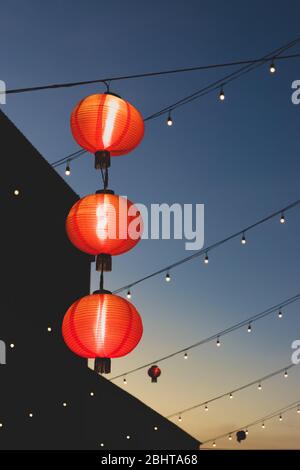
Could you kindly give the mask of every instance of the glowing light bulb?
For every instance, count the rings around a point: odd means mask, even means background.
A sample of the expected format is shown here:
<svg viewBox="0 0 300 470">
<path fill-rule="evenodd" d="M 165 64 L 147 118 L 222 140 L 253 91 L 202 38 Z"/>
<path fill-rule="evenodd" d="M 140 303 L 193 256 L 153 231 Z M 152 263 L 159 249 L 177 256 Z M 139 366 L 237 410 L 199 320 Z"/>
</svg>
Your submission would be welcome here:
<svg viewBox="0 0 300 470">
<path fill-rule="evenodd" d="M 12 342 L 10 345 L 10 349 L 11 347 L 13 349 L 15 346 L 14 342 L 13 344 Z"/>
<path fill-rule="evenodd" d="M 158 429 L 158 427 L 156 426 L 154 426 L 154 431 L 157 431 Z"/>
<path fill-rule="evenodd" d="M 283 316 L 283 314 L 281 310 L 280 309 L 278 313 L 278 317 L 280 320 Z"/>
<path fill-rule="evenodd" d="M 241 239 L 241 244 L 245 245 L 246 243 L 246 239 L 244 233 Z"/>
<path fill-rule="evenodd" d="M 66 166 L 65 173 L 66 176 L 69 176 L 71 173 L 69 162 L 68 162 Z"/>
<path fill-rule="evenodd" d="M 4 427 L 3 426 L 3 423 L 0 423 L 0 428 Z"/>
<path fill-rule="evenodd" d="M 221 88 L 219 95 L 219 99 L 220 101 L 224 101 L 225 99 L 225 94 L 223 88 Z"/>
<path fill-rule="evenodd" d="M 297 414 L 300 414 L 300 405 L 298 405 L 297 410 Z"/>
<path fill-rule="evenodd" d="M 204 407 L 205 411 L 208 411 L 208 407 L 206 403 L 205 405 L 205 409 Z"/>
<path fill-rule="evenodd" d="M 206 255 L 204 259 L 204 263 L 207 264 L 209 263 L 209 260 L 207 252 Z"/>
<path fill-rule="evenodd" d="M 15 189 L 13 193 L 15 196 L 19 196 L 20 195 L 20 191 L 17 189 Z"/>
<path fill-rule="evenodd" d="M 125 376 L 123 380 L 124 385 L 127 385 L 127 380 Z"/>
<path fill-rule="evenodd" d="M 283 224 L 285 223 L 285 218 L 283 213 L 282 212 L 280 219 L 280 223 Z"/>
<path fill-rule="evenodd" d="M 276 68 L 274 63 L 272 60 L 272 62 L 269 69 L 271 74 L 274 74 L 276 72 Z"/>
<path fill-rule="evenodd" d="M 258 389 L 258 390 L 262 390 L 262 386 L 259 382 Z"/>
<path fill-rule="evenodd" d="M 131 299 L 132 296 L 130 291 L 129 289 L 126 295 L 127 299 Z"/>
<path fill-rule="evenodd" d="M 167 272 L 165 277 L 165 281 L 168 282 L 172 281 L 171 280 L 171 277 L 169 273 L 170 272 Z"/>
<path fill-rule="evenodd" d="M 220 344 L 220 340 L 218 336 L 216 344 L 218 346 L 216 347 L 220 347 L 221 343 Z"/>
<path fill-rule="evenodd" d="M 29 414 L 30 419 L 31 418 L 33 417 L 33 413 L 31 411 Z"/>
<path fill-rule="evenodd" d="M 282 421 L 283 419 L 281 414 L 279 417 L 279 421 Z"/>
<path fill-rule="evenodd" d="M 180 414 L 178 417 L 178 421 L 181 422 L 182 420 L 182 418 Z"/>
<path fill-rule="evenodd" d="M 184 359 L 188 359 L 188 354 L 189 353 L 185 352 L 184 357 Z"/>
<path fill-rule="evenodd" d="M 47 328 L 48 333 L 49 332 L 53 331 L 52 330 L 52 329 L 49 325 Z"/>
<path fill-rule="evenodd" d="M 266 424 L 262 423 L 262 429 L 265 429 L 265 425 Z"/>
<path fill-rule="evenodd" d="M 249 432 L 247 428 L 245 431 L 246 436 L 248 436 Z"/>
<path fill-rule="evenodd" d="M 169 113 L 167 120 L 167 124 L 170 128 L 173 124 L 173 121 L 171 115 L 171 113 Z"/>
<path fill-rule="evenodd" d="M 62 407 L 67 407 L 67 403 L 65 402 L 64 401 L 62 405 L 64 406 Z"/>
<path fill-rule="evenodd" d="M 231 399 L 233 398 L 233 394 L 231 392 L 229 395 L 230 400 Z"/>
<path fill-rule="evenodd" d="M 93 397 L 94 396 L 94 392 L 90 392 L 90 396 Z"/>
<path fill-rule="evenodd" d="M 127 435 L 126 438 L 128 440 L 131 438 L 130 435 Z"/>
<path fill-rule="evenodd" d="M 287 369 L 284 373 L 284 378 L 288 378 L 288 374 Z"/>
<path fill-rule="evenodd" d="M 252 329 L 251 324 L 249 324 L 248 327 L 247 331 L 249 332 L 247 333 L 251 333 Z"/>
<path fill-rule="evenodd" d="M 228 438 L 231 442 L 232 439 L 232 437 L 231 433 L 228 437 Z"/>
<path fill-rule="evenodd" d="M 104 443 L 101 443 L 100 446 L 103 447 L 104 447 Z"/>
<path fill-rule="evenodd" d="M 212 446 L 215 447 L 216 447 L 216 442 L 213 442 Z"/>
</svg>

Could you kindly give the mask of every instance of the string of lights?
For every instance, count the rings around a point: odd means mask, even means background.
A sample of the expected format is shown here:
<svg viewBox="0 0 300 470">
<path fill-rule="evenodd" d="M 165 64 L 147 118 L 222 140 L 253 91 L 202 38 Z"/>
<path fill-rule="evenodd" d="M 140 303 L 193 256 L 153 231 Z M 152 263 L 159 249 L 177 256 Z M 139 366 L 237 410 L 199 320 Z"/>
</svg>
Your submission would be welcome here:
<svg viewBox="0 0 300 470">
<path fill-rule="evenodd" d="M 170 271 L 181 265 L 204 255 L 204 264 L 209 264 L 209 258 L 208 253 L 230 241 L 237 238 L 240 238 L 241 244 L 244 245 L 247 243 L 246 234 L 251 230 L 265 223 L 270 220 L 279 216 L 279 220 L 282 225 L 286 222 L 285 214 L 292 209 L 300 205 L 300 198 L 290 204 L 276 211 L 271 213 L 265 217 L 246 227 L 202 249 L 197 251 L 191 255 L 163 267 L 139 279 L 121 287 L 115 290 L 113 293 L 117 294 L 126 290 L 128 299 L 132 297 L 131 288 L 152 278 L 162 274 L 166 273 L 165 280 L 170 283 L 171 279 Z"/>
<path fill-rule="evenodd" d="M 221 338 L 226 335 L 232 332 L 247 326 L 248 334 L 253 331 L 252 325 L 257 321 L 270 315 L 275 312 L 280 320 L 283 316 L 283 308 L 300 300 L 300 292 L 294 296 L 287 299 L 263 311 L 229 327 L 197 342 L 168 354 L 146 364 L 144 364 L 128 371 L 113 377 L 109 380 L 113 381 L 123 377 L 127 381 L 126 377 L 129 375 L 144 369 L 154 364 L 160 363 L 176 356 L 183 355 L 184 359 L 188 359 L 188 351 L 216 340 L 216 346 L 221 347 Z"/>
<path fill-rule="evenodd" d="M 105 85 L 108 83 L 115 81 L 122 81 L 132 79 L 148 78 L 166 75 L 191 72 L 208 70 L 231 67 L 241 65 L 255 64 L 256 63 L 261 62 L 262 59 L 242 59 L 242 60 L 211 64 L 207 65 L 195 66 L 157 71 L 135 74 L 119 76 L 114 76 L 91 80 L 43 85 L 10 89 L 6 90 L 5 94 L 18 94 L 38 91 L 55 90 L 63 88 L 69 88 L 79 86 L 101 83 Z M 278 57 L 279 60 L 283 60 L 299 58 L 300 54 L 292 54 Z M 0 94 L 5 92 L 0 91 Z"/>
<path fill-rule="evenodd" d="M 259 424 L 261 424 L 262 429 L 265 429 L 265 423 L 268 421 L 277 417 L 281 423 L 283 420 L 283 415 L 291 411 L 296 409 L 299 416 L 300 412 L 300 400 L 298 400 L 286 406 L 256 420 L 244 426 L 237 428 L 233 430 L 228 433 L 223 434 L 207 440 L 201 444 L 204 445 L 212 442 L 214 447 L 216 447 L 216 441 L 224 438 L 228 437 L 229 440 L 232 440 L 232 435 L 237 432 L 241 430 L 245 430 L 245 434 L 248 435 L 248 429 Z"/>
<path fill-rule="evenodd" d="M 250 382 L 241 386 L 234 388 L 227 392 L 214 397 L 189 407 L 173 413 L 167 416 L 168 420 L 174 417 L 178 417 L 178 421 L 182 421 L 182 416 L 186 413 L 202 407 L 204 407 L 205 411 L 208 411 L 208 405 L 223 398 L 228 397 L 232 399 L 234 395 L 238 392 L 242 391 L 255 385 L 257 385 L 257 390 L 261 391 L 263 389 L 262 384 L 268 380 L 276 376 L 281 374 L 284 378 L 288 378 L 288 370 L 295 366 L 295 364 L 289 364 L 289 365 Z"/>
<path fill-rule="evenodd" d="M 213 82 L 191 94 L 175 102 L 148 116 L 144 120 L 145 122 L 156 118 L 164 114 L 168 113 L 167 123 L 168 127 L 173 125 L 173 119 L 171 115 L 175 109 L 204 96 L 220 88 L 219 99 L 223 102 L 225 99 L 224 86 L 266 63 L 271 61 L 269 70 L 272 75 L 276 72 L 275 60 L 296 58 L 300 55 L 297 54 L 282 56 L 283 53 L 300 42 L 300 37 L 284 45 L 261 58 L 250 61 L 240 61 L 240 64 L 246 64 L 241 68 Z M 79 156 L 85 153 L 80 150 L 76 152 L 56 161 L 51 165 L 55 168 L 66 163 L 68 163 L 77 157 L 77 153 L 81 152 Z M 108 79 L 99 80 L 107 86 L 107 83 L 113 80 L 123 79 L 122 78 L 116 78 Z M 176 73 L 176 69 L 175 71 L 163 72 L 158 72 L 155 74 L 164 73 Z M 76 82 L 75 85 L 78 84 L 87 84 L 84 82 Z M 138 78 L 133 76 L 128 76 L 128 78 Z M 177 69 L 177 71 L 181 71 L 185 69 Z M 74 86 L 68 84 L 65 86 Z M 60 87 L 58 86 L 54 85 L 54 87 Z M 236 62 L 235 65 L 239 65 Z M 24 89 L 30 91 L 30 89 Z M 15 90 L 11 90 L 12 93 Z"/>
</svg>

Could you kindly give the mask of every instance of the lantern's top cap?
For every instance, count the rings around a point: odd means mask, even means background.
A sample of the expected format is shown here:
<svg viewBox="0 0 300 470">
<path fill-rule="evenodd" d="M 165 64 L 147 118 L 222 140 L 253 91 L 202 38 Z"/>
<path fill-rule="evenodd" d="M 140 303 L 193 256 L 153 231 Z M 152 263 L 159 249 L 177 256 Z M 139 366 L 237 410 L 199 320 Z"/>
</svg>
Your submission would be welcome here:
<svg viewBox="0 0 300 470">
<path fill-rule="evenodd" d="M 94 294 L 112 294 L 112 292 L 108 290 L 102 289 L 101 290 L 97 290 L 92 293 Z"/>
<path fill-rule="evenodd" d="M 110 194 L 114 195 L 114 191 L 109 189 L 100 189 L 102 190 L 98 190 L 97 189 L 96 194 Z"/>
<path fill-rule="evenodd" d="M 119 98 L 122 99 L 120 95 L 117 94 L 110 91 L 107 91 L 103 94 L 111 95 Z"/>
</svg>

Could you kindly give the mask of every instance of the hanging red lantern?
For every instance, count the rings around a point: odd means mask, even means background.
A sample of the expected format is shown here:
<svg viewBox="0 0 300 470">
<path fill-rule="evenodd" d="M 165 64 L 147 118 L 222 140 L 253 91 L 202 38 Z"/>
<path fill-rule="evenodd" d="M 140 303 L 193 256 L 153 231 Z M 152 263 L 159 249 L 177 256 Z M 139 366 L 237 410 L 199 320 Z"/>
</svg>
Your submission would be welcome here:
<svg viewBox="0 0 300 470">
<path fill-rule="evenodd" d="M 151 377 L 151 381 L 152 383 L 156 383 L 158 378 L 161 374 L 161 369 L 156 365 L 154 365 L 150 367 L 148 371 L 148 375 Z"/>
<path fill-rule="evenodd" d="M 69 239 L 79 250 L 92 255 L 97 255 L 97 269 L 111 270 L 111 256 L 119 255 L 128 251 L 134 247 L 139 241 L 141 237 L 143 229 L 143 223 L 141 215 L 137 207 L 130 201 L 126 198 L 113 194 L 113 192 L 108 190 L 104 190 L 92 195 L 86 196 L 75 203 L 68 214 L 66 222 L 66 229 Z"/>
<path fill-rule="evenodd" d="M 133 305 L 128 301 L 107 291 L 101 290 L 82 298 L 73 303 L 66 313 L 63 321 L 62 332 L 64 340 L 68 347 L 77 355 L 86 358 L 95 358 L 95 370 L 100 373 L 110 373 L 110 359 L 124 356 L 131 352 L 137 345 L 142 337 L 143 329 L 141 317 Z"/>
<path fill-rule="evenodd" d="M 109 93 L 103 94 L 95 94 L 88 96 L 80 101 L 73 110 L 71 116 L 71 128 L 74 138 L 81 147 L 90 152 L 96 154 L 96 168 L 104 167 L 105 165 L 101 165 L 101 160 L 106 160 L 106 166 L 109 166 L 109 157 L 127 154 L 139 145 L 144 135 L 144 122 L 142 117 L 138 110 L 128 102 L 116 95 Z"/>
</svg>

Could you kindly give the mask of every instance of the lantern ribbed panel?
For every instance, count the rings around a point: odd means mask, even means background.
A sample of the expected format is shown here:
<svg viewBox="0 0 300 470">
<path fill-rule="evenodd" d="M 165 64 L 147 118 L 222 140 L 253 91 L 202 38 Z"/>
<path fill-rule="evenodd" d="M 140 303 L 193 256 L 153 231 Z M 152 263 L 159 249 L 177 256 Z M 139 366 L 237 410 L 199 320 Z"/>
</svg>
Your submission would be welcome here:
<svg viewBox="0 0 300 470">
<path fill-rule="evenodd" d="M 140 239 L 140 235 L 137 239 L 131 238 L 129 231 L 131 222 L 142 235 L 143 224 L 140 212 L 136 208 L 135 215 L 128 215 L 128 210 L 133 206 L 132 202 L 127 199 L 116 195 L 108 194 L 94 194 L 86 196 L 78 201 L 71 209 L 66 220 L 66 231 L 71 242 L 80 250 L 86 253 L 94 255 L 102 253 L 113 255 L 118 255 L 126 252 L 134 247 Z"/>
<path fill-rule="evenodd" d="M 126 101 L 116 96 L 108 94 L 94 94 L 85 98 L 78 103 L 72 112 L 71 117 L 71 128 L 74 138 L 81 147 L 93 153 L 103 150 L 109 151 L 112 156 L 127 154 L 140 144 L 144 134 L 144 122 L 142 116 L 136 108 Z"/>
<path fill-rule="evenodd" d="M 142 337 L 143 329 L 142 321 L 140 315 L 132 304 L 126 300 L 118 296 L 110 294 L 93 294 L 84 297 L 77 301 L 70 307 L 66 313 L 63 321 L 62 330 L 64 340 L 68 347 L 76 354 L 82 357 L 89 358 L 101 357 L 102 358 L 114 358 L 124 356 L 131 352 L 137 345 Z"/>
</svg>

